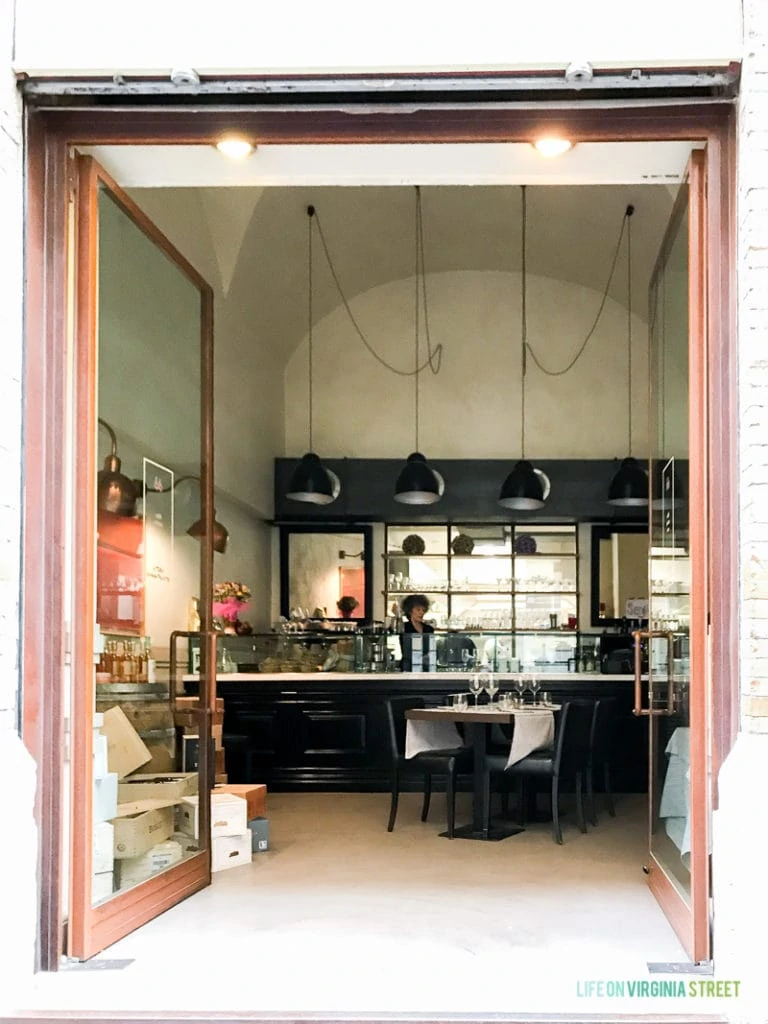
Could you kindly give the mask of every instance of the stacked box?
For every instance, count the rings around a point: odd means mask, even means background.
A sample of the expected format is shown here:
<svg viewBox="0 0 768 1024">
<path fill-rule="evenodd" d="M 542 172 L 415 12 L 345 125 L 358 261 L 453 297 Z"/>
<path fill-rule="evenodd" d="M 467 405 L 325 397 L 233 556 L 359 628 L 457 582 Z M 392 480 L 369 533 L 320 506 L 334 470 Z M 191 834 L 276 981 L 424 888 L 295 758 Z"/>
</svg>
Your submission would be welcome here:
<svg viewBox="0 0 768 1024">
<path fill-rule="evenodd" d="M 214 791 L 211 795 L 211 838 L 244 835 L 247 831 L 247 802 L 241 797 L 225 793 L 218 794 Z M 199 838 L 199 798 L 195 796 L 183 798 L 177 810 L 176 826 L 177 830 L 195 838 Z"/>
<path fill-rule="evenodd" d="M 252 836 L 247 823 L 247 803 L 245 798 L 225 792 L 218 793 L 211 792 L 211 871 L 216 872 L 251 862 Z M 176 824 L 177 831 L 195 839 L 199 838 L 199 797 L 185 797 L 178 808 Z"/>
<path fill-rule="evenodd" d="M 136 858 L 147 852 L 159 843 L 169 838 L 173 830 L 174 818 L 174 809 L 172 804 L 162 807 L 152 807 L 144 809 L 140 801 L 135 804 L 122 805 L 126 810 L 113 820 L 114 830 L 114 854 L 116 859 Z M 145 805 L 153 802 L 146 801 Z"/>
<path fill-rule="evenodd" d="M 263 817 L 259 817 L 249 821 L 248 826 L 251 833 L 252 841 L 252 852 L 266 852 L 269 848 L 269 823 L 267 818 Z"/>
<path fill-rule="evenodd" d="M 181 844 L 170 839 L 153 846 L 140 856 L 118 860 L 119 880 L 119 888 L 126 888 L 138 884 L 184 858 L 184 852 Z"/>
</svg>

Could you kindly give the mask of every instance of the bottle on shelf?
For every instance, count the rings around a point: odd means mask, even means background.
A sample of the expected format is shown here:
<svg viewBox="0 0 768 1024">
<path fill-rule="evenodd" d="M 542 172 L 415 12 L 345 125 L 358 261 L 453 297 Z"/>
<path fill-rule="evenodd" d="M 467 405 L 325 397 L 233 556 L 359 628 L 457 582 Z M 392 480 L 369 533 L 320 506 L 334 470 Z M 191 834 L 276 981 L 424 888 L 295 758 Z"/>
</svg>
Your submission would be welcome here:
<svg viewBox="0 0 768 1024">
<path fill-rule="evenodd" d="M 156 683 L 156 662 L 152 654 L 151 641 L 151 637 L 148 636 L 144 638 L 144 653 L 146 669 L 146 679 L 147 683 Z"/>
</svg>

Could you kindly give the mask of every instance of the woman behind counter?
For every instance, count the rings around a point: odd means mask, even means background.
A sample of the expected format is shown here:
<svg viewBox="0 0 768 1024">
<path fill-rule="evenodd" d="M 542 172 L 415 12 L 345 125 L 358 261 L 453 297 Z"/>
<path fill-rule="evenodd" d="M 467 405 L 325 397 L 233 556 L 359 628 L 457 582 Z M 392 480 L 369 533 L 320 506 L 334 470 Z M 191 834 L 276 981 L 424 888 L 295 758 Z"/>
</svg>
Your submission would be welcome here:
<svg viewBox="0 0 768 1024">
<path fill-rule="evenodd" d="M 401 606 L 402 612 L 405 617 L 405 622 L 403 626 L 403 633 L 434 633 L 434 626 L 424 621 L 424 616 L 429 609 L 429 602 L 426 596 L 422 594 L 413 594 L 403 599 Z"/>
</svg>

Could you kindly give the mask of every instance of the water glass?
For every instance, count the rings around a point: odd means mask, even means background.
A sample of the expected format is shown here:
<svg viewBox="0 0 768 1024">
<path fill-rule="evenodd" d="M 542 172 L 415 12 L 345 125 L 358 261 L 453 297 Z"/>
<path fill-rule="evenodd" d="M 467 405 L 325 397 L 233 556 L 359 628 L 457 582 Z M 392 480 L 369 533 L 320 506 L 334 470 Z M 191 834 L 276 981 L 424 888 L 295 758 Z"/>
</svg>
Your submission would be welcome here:
<svg viewBox="0 0 768 1024">
<path fill-rule="evenodd" d="M 552 705 L 552 694 L 548 691 L 544 691 L 541 695 L 542 699 L 542 703 L 545 705 Z"/>
<path fill-rule="evenodd" d="M 452 700 L 452 705 L 454 709 L 461 711 L 466 710 L 468 706 L 468 695 L 464 693 L 458 693 L 453 695 Z"/>
</svg>

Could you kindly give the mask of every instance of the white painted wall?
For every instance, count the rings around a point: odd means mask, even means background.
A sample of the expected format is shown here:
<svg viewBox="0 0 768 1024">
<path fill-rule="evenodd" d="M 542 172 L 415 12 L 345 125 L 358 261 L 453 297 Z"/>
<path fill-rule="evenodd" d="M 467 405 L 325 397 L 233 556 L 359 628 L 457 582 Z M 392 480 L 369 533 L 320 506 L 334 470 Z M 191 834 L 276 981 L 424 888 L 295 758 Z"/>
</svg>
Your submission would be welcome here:
<svg viewBox="0 0 768 1024">
<path fill-rule="evenodd" d="M 462 7 L 448 8 L 437 0 L 394 0 L 362 10 L 354 0 L 328 0 L 320 5 L 303 0 L 285 6 L 256 4 L 245 0 L 222 0 L 213 8 L 203 0 L 188 0 L 181 16 L 176 6 L 136 0 L 117 31 L 104 31 L 105 7 L 99 0 L 81 0 L 65 6 L 52 0 L 25 0 L 17 5 L 17 67 L 31 72 L 92 73 L 169 72 L 172 67 L 189 66 L 206 73 L 256 74 L 262 71 L 377 71 L 440 68 L 461 71 L 467 70 L 564 67 L 573 60 L 589 60 L 598 67 L 704 65 L 736 59 L 741 51 L 741 12 L 738 0 L 676 0 L 672 8 L 665 0 L 646 0 L 641 16 L 631 18 L 612 0 L 591 0 L 587 6 L 559 0 L 527 7 L 522 18 L 518 6 L 497 0 L 481 0 L 473 5 L 470 17 Z"/>
<path fill-rule="evenodd" d="M 0 333 L 3 357 L 0 361 L 0 587 L 0 769 L 4 820 L 8 823 L 0 843 L 0 904 L 11 927 L 0 928 L 0 1012 L 13 1006 L 17 993 L 30 981 L 34 966 L 37 899 L 37 831 L 33 815 L 36 781 L 34 764 L 18 735 L 16 725 L 19 702 L 19 619 L 21 476 L 21 426 L 23 329 L 23 181 L 21 108 L 10 69 L 12 21 L 3 10 L 0 16 L 0 225 Z"/>
<path fill-rule="evenodd" d="M 521 448 L 520 397 L 520 274 L 467 271 L 427 275 L 431 343 L 445 346 L 441 373 L 422 372 L 420 388 L 420 448 L 430 458 L 514 458 Z M 314 369 L 314 448 L 327 457 L 404 457 L 414 446 L 414 378 L 397 377 L 380 365 L 362 346 L 342 306 L 337 308 L 313 329 Z M 526 389 L 526 453 L 539 459 L 624 457 L 628 441 L 627 336 L 626 309 L 609 299 L 596 332 L 573 369 L 561 377 L 545 376 L 529 361 Z M 585 287 L 528 275 L 528 339 L 543 364 L 552 370 L 566 366 L 586 337 L 603 296 Z M 388 283 L 356 297 L 351 306 L 368 340 L 393 366 L 407 370 L 414 366 L 414 291 L 412 279 Z M 285 375 L 286 455 L 299 456 L 307 447 L 308 346 L 305 338 L 287 364 Z M 639 317 L 633 317 L 633 453 L 646 455 L 648 354 L 646 325 Z"/>
</svg>

